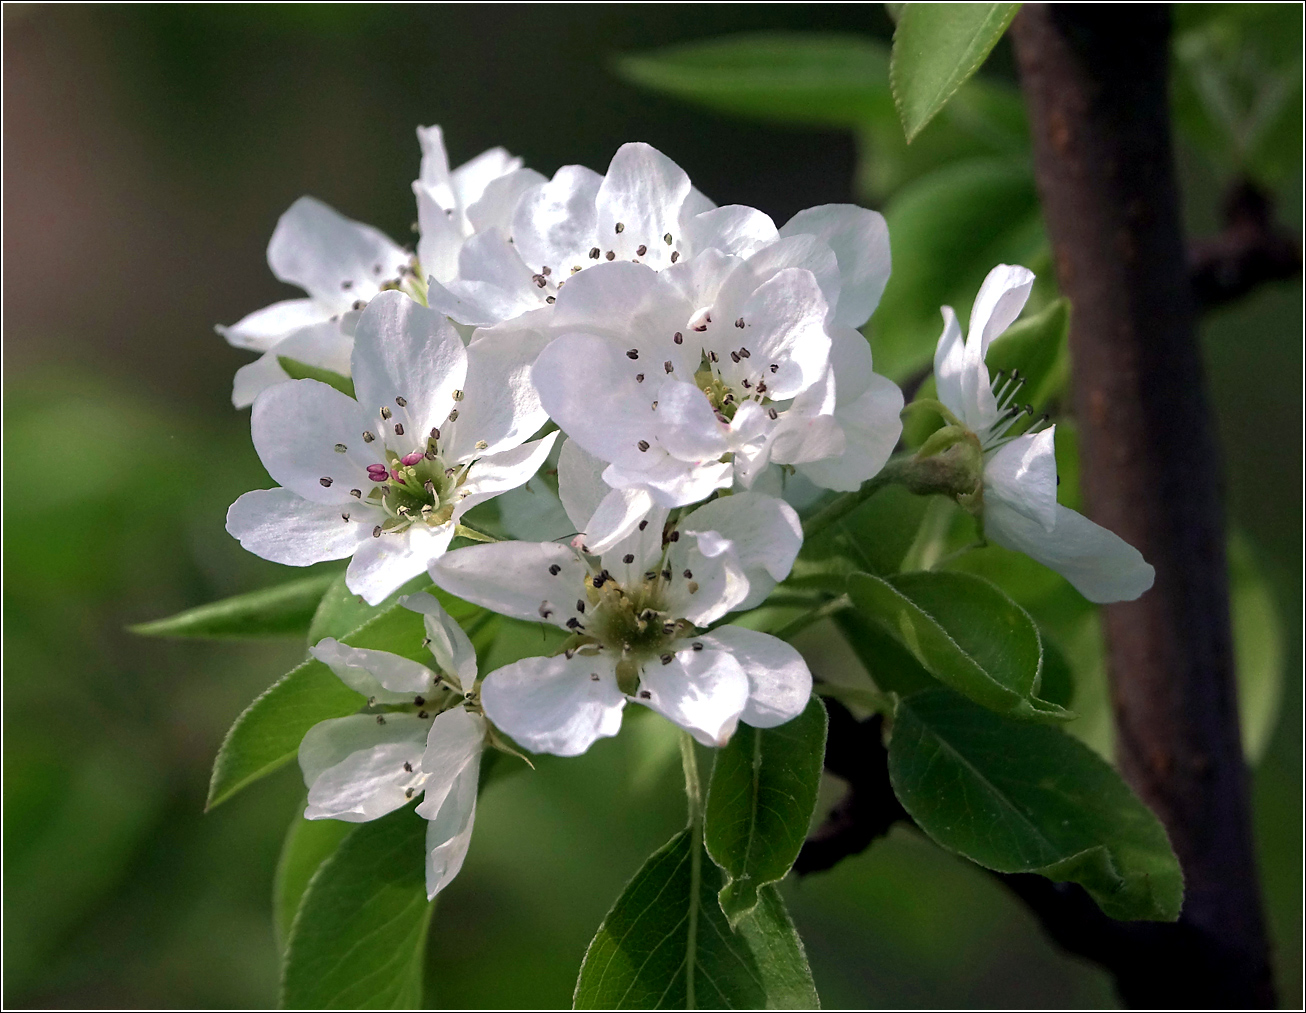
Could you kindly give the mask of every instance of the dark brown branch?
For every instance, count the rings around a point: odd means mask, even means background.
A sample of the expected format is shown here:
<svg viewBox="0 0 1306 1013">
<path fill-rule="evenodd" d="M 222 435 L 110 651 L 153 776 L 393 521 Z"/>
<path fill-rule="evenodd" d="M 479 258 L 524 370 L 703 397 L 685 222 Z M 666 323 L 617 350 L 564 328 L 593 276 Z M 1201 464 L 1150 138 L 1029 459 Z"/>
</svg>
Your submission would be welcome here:
<svg viewBox="0 0 1306 1013">
<path fill-rule="evenodd" d="M 1272 197 L 1250 180 L 1240 179 L 1231 186 L 1223 201 L 1224 228 L 1219 234 L 1191 241 L 1188 248 L 1189 271 L 1194 301 L 1200 310 L 1210 309 L 1239 299 L 1263 283 L 1297 278 L 1302 270 L 1302 256 L 1299 238 L 1276 224 Z"/>
<path fill-rule="evenodd" d="M 1168 7 L 1153 5 L 1122 7 L 1028 4 L 1013 26 L 1013 41 L 1031 119 L 1037 181 L 1061 289 L 1073 304 L 1071 332 L 1074 408 L 1080 435 L 1083 484 L 1089 515 L 1139 548 L 1158 571 L 1154 588 L 1137 601 L 1103 609 L 1121 772 L 1165 823 L 1186 875 L 1183 929 L 1202 941 L 1184 975 L 1203 978 L 1205 1002 L 1243 1006 L 1273 1005 L 1273 994 L 1251 837 L 1246 771 L 1240 747 L 1233 670 L 1218 456 L 1195 333 L 1193 297 L 1181 231 L 1168 118 Z M 1173 978 L 1166 983 L 1177 993 L 1185 983 Z"/>
</svg>

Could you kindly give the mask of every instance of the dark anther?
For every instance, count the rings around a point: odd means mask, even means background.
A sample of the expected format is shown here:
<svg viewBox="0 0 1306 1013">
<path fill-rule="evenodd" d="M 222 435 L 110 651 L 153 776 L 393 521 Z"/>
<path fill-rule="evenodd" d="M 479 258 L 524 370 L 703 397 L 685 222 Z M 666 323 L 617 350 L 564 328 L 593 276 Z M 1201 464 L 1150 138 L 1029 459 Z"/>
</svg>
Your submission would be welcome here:
<svg viewBox="0 0 1306 1013">
<path fill-rule="evenodd" d="M 380 525 L 374 526 L 372 534 L 374 538 L 379 538 L 382 532 L 382 529 Z"/>
<path fill-rule="evenodd" d="M 664 371 L 669 374 L 674 371 L 674 367 L 671 361 L 667 360 L 668 361 L 664 361 Z"/>
<path fill-rule="evenodd" d="M 547 280 L 543 274 L 536 274 L 532 276 L 532 281 L 536 284 L 538 288 L 543 288 L 547 285 Z"/>
<path fill-rule="evenodd" d="M 589 252 L 589 258 L 597 260 L 601 255 L 601 250 L 597 247 L 593 247 Z"/>
<path fill-rule="evenodd" d="M 672 572 L 669 568 L 663 570 L 661 574 L 664 580 L 669 580 L 672 578 Z"/>
<path fill-rule="evenodd" d="M 618 235 L 623 232 L 625 227 L 623 223 L 618 222 L 615 226 L 615 231 Z"/>
<path fill-rule="evenodd" d="M 652 695 L 650 691 L 646 690 L 642 690 L 638 692 L 641 699 L 651 699 Z"/>
<path fill-rule="evenodd" d="M 375 441 L 375 435 L 369 431 L 365 431 L 362 435 L 364 442 L 369 443 Z"/>
<path fill-rule="evenodd" d="M 384 420 L 389 420 L 392 416 L 392 410 L 387 406 L 382 406 L 380 410 L 380 417 Z"/>
<path fill-rule="evenodd" d="M 638 530 L 642 531 L 646 529 L 648 522 L 647 520 L 642 520 L 638 526 Z"/>
<path fill-rule="evenodd" d="M 637 444 L 638 449 L 642 452 L 645 452 L 649 449 L 650 445 L 647 441 L 643 440 L 639 440 Z"/>
<path fill-rule="evenodd" d="M 623 563 L 627 565 L 633 563 L 635 558 L 633 554 L 628 553 L 623 556 Z"/>
<path fill-rule="evenodd" d="M 416 696 L 414 699 L 414 704 L 420 707 L 424 706 L 425 701 L 422 696 Z"/>
<path fill-rule="evenodd" d="M 361 498 L 361 489 L 354 488 L 350 490 L 350 495 L 356 498 Z"/>
<path fill-rule="evenodd" d="M 550 574 L 555 576 L 559 573 L 561 568 L 559 564 L 552 564 L 548 567 Z"/>
<path fill-rule="evenodd" d="M 679 252 L 674 250 L 671 255 L 670 259 L 673 264 L 677 262 L 679 258 Z"/>
<path fill-rule="evenodd" d="M 670 542 L 677 542 L 680 536 L 678 530 L 674 530 L 669 533 L 668 540 Z"/>
<path fill-rule="evenodd" d="M 386 723 L 383 715 L 376 715 L 376 723 L 379 725 L 383 725 Z"/>
<path fill-rule="evenodd" d="M 590 677 L 592 681 L 600 681 L 600 677 L 598 673 L 591 673 Z"/>
<path fill-rule="evenodd" d="M 644 380 L 644 373 L 636 374 L 636 378 L 637 382 L 642 383 Z"/>
<path fill-rule="evenodd" d="M 740 357 L 746 359 L 751 357 L 751 354 L 747 348 L 741 346 L 739 353 Z"/>
<path fill-rule="evenodd" d="M 694 651 L 699 651 L 703 650 L 704 645 L 700 642 L 693 642 L 691 646 Z"/>
<path fill-rule="evenodd" d="M 744 319 L 742 316 L 736 320 L 735 325 L 738 328 L 742 329 L 745 325 Z"/>
<path fill-rule="evenodd" d="M 406 762 L 402 765 L 405 772 L 412 772 L 413 770 L 411 763 Z"/>
<path fill-rule="evenodd" d="M 578 599 L 576 603 L 576 608 L 578 612 L 585 613 L 586 603 L 584 600 Z"/>
<path fill-rule="evenodd" d="M 661 663 L 664 665 L 670 664 L 674 659 L 674 654 L 670 653 L 665 653 L 660 656 Z"/>
<path fill-rule="evenodd" d="M 638 359 L 639 355 L 638 350 L 634 348 L 627 350 L 626 354 L 629 359 L 634 360 Z"/>
<path fill-rule="evenodd" d="M 556 297 L 552 296 L 548 296 L 546 299 L 546 303 L 551 305 L 556 302 Z"/>
<path fill-rule="evenodd" d="M 357 311 L 360 311 L 366 307 L 366 303 L 362 300 L 357 300 L 352 304 L 352 308 Z"/>
<path fill-rule="evenodd" d="M 328 477 L 323 477 L 319 479 L 320 484 L 324 487 L 330 487 L 333 482 L 332 478 Z"/>
<path fill-rule="evenodd" d="M 581 628 L 581 623 L 574 617 L 567 619 L 566 625 L 568 628 L 575 629 Z"/>
<path fill-rule="evenodd" d="M 394 429 L 395 435 L 400 435 L 400 436 L 404 434 L 404 429 L 402 423 L 395 423 Z"/>
<path fill-rule="evenodd" d="M 772 363 L 769 368 L 773 374 L 778 372 L 779 366 L 778 364 Z"/>
<path fill-rule="evenodd" d="M 740 357 L 738 353 L 732 350 L 730 353 L 731 360 L 736 363 L 740 362 Z"/>
<path fill-rule="evenodd" d="M 687 579 L 692 579 L 693 575 L 691 569 L 685 569 L 683 572 L 683 577 Z"/>
<path fill-rule="evenodd" d="M 615 251 L 609 250 L 605 255 L 607 260 L 611 261 L 615 259 Z"/>
<path fill-rule="evenodd" d="M 778 418 L 778 414 L 775 408 L 768 408 L 768 414 L 771 420 L 775 420 Z"/>
<path fill-rule="evenodd" d="M 400 396 L 396 396 L 395 400 L 396 404 L 402 407 L 406 407 L 407 403 L 406 399 Z"/>
<path fill-rule="evenodd" d="M 341 282 L 341 290 L 348 290 L 352 288 L 353 284 L 352 280 L 345 280 Z"/>
<path fill-rule="evenodd" d="M 647 252 L 647 246 L 642 244 L 638 246 L 636 252 L 637 256 L 644 256 Z"/>
<path fill-rule="evenodd" d="M 677 344 L 682 344 L 684 339 L 682 332 L 677 331 L 673 336 L 673 342 Z"/>
</svg>

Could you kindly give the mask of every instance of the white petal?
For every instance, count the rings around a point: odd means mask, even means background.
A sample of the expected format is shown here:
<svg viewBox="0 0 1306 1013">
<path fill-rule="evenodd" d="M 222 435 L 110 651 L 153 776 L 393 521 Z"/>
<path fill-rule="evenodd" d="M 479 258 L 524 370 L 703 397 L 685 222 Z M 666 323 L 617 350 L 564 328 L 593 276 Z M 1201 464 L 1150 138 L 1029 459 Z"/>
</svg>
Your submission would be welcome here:
<svg viewBox="0 0 1306 1013">
<path fill-rule="evenodd" d="M 321 322 L 332 314 L 332 310 L 311 299 L 294 299 L 280 301 L 246 315 L 233 325 L 217 325 L 214 329 L 233 346 L 258 351 L 266 351 L 292 331 L 305 326 Z"/>
<path fill-rule="evenodd" d="M 975 349 L 968 348 L 968 353 L 982 360 L 993 338 L 1004 332 L 1019 315 L 1029 297 L 1035 277 L 1033 273 L 1024 267 L 1009 265 L 999 265 L 990 271 L 983 282 L 973 305 L 968 327 L 968 345 L 975 344 Z"/>
<path fill-rule="evenodd" d="M 612 464 L 603 473 L 604 481 L 615 488 L 639 487 L 648 490 L 656 504 L 666 507 L 684 506 L 703 500 L 716 490 L 729 487 L 732 482 L 732 464 L 728 462 L 715 462 L 703 464 L 686 463 L 664 453 L 656 466 L 640 471 L 624 469 Z"/>
<path fill-rule="evenodd" d="M 671 573 L 665 584 L 664 600 L 666 608 L 673 614 L 701 627 L 706 626 L 738 607 L 750 593 L 751 583 L 740 562 L 732 542 L 715 531 L 681 529 L 681 538 L 669 548 L 666 569 Z"/>
<path fill-rule="evenodd" d="M 443 208 L 454 207 L 455 199 L 451 183 L 447 152 L 444 144 L 442 128 L 436 124 L 429 127 L 418 127 L 416 131 L 422 155 L 420 165 L 418 182 L 432 192 Z"/>
<path fill-rule="evenodd" d="M 728 652 L 713 650 L 694 651 L 686 644 L 667 665 L 657 660 L 646 663 L 641 672 L 639 702 L 657 711 L 692 734 L 696 740 L 708 746 L 724 746 L 733 734 L 748 701 L 749 681 L 742 667 Z"/>
<path fill-rule="evenodd" d="M 634 551 L 626 548 L 626 543 L 636 532 L 640 522 L 649 518 L 651 511 L 665 512 L 665 508 L 655 508 L 651 495 L 647 490 L 637 487 L 610 490 L 588 522 L 581 528 L 586 549 L 595 554 L 611 554 L 615 556 L 614 548 L 623 548 L 627 552 Z"/>
<path fill-rule="evenodd" d="M 479 751 L 475 760 L 467 765 L 459 775 L 440 809 L 428 823 L 426 842 L 426 884 L 428 899 L 432 899 L 447 886 L 460 871 L 469 848 L 475 816 L 480 760 Z"/>
<path fill-rule="evenodd" d="M 269 265 L 278 280 L 299 286 L 315 299 L 338 312 L 360 299 L 367 301 L 376 294 L 381 283 L 396 276 L 409 259 L 407 254 L 380 231 L 347 218 L 313 197 L 301 197 L 281 216 L 268 246 L 267 255 Z"/>
<path fill-rule="evenodd" d="M 443 283 L 457 276 L 458 271 L 458 258 L 465 241 L 465 234 L 453 205 L 444 203 L 434 190 L 414 181 L 413 189 L 418 211 L 419 237 L 416 249 L 421 271 Z"/>
<path fill-rule="evenodd" d="M 384 715 L 384 723 L 378 724 L 376 716 L 362 714 L 321 722 L 311 728 L 301 742 L 297 756 L 309 791 L 306 819 L 334 818 L 350 822 L 366 822 L 403 806 L 409 799 L 408 788 L 419 789 L 424 779 L 421 762 L 428 730 L 426 721 L 409 714 Z M 405 762 L 412 770 L 404 770 Z"/>
<path fill-rule="evenodd" d="M 695 464 L 715 463 L 729 448 L 729 424 L 718 420 L 706 396 L 695 384 L 672 378 L 664 381 L 657 390 L 657 440 L 670 454 L 680 460 Z"/>
<path fill-rule="evenodd" d="M 318 504 L 309 502 L 285 488 L 247 492 L 233 503 L 227 514 L 225 530 L 240 541 L 243 548 L 265 559 L 293 566 L 306 566 L 318 562 L 348 557 L 371 533 L 371 522 L 343 521 L 339 504 Z"/>
<path fill-rule="evenodd" d="M 515 245 L 524 261 L 535 271 L 549 265 L 561 277 L 568 271 L 577 257 L 584 264 L 592 263 L 587 252 L 594 246 L 597 235 L 597 213 L 594 205 L 603 178 L 584 166 L 572 165 L 560 168 L 550 181 L 526 192 L 521 198 L 513 217 L 511 231 Z"/>
<path fill-rule="evenodd" d="M 437 586 L 464 600 L 515 618 L 536 622 L 547 621 L 564 627 L 567 619 L 577 615 L 574 605 L 578 596 L 583 596 L 586 566 L 568 546 L 552 543 L 503 542 L 466 547 L 446 554 L 428 570 Z M 543 616 L 540 609 L 545 604 L 551 615 Z M 559 569 L 556 575 L 550 569 L 555 566 Z"/>
<path fill-rule="evenodd" d="M 613 250 L 618 259 L 630 260 L 638 256 L 642 262 L 657 268 L 669 265 L 674 246 L 674 233 L 678 231 L 680 211 L 691 190 L 689 178 L 676 163 L 649 145 L 641 142 L 623 144 L 614 156 L 595 198 L 598 243 L 604 251 Z M 673 245 L 666 244 L 663 236 L 673 233 Z M 640 246 L 645 248 L 645 254 L 637 254 Z"/>
<path fill-rule="evenodd" d="M 948 305 L 940 308 L 944 321 L 944 327 L 936 346 L 933 368 L 938 398 L 950 411 L 964 421 L 967 413 L 967 408 L 964 390 L 975 385 L 967 382 L 965 378 L 970 365 L 966 357 L 964 339 L 954 310 Z"/>
<path fill-rule="evenodd" d="M 1054 441 L 1054 426 L 1040 432 L 1015 438 L 987 457 L 983 475 L 985 503 L 997 497 L 1007 506 L 1041 524 L 1050 533 L 1056 521 L 1056 498 L 1057 476 Z"/>
<path fill-rule="evenodd" d="M 364 539 L 355 551 L 346 573 L 346 585 L 350 591 L 363 597 L 369 605 L 377 605 L 409 580 L 425 571 L 429 564 L 443 555 L 455 532 L 453 523 L 431 529 L 418 522 L 402 532 L 387 533 Z"/>
<path fill-rule="evenodd" d="M 434 595 L 427 593 L 418 593 L 401 598 L 400 602 L 405 608 L 424 615 L 424 623 L 430 642 L 428 646 L 440 670 L 457 676 L 464 688 L 469 688 L 477 676 L 477 660 L 475 650 L 464 630 L 446 611 Z"/>
<path fill-rule="evenodd" d="M 751 608 L 760 603 L 777 583 L 788 575 L 802 543 L 801 524 L 795 511 L 784 501 L 754 493 L 740 493 L 707 503 L 682 520 L 680 527 L 685 532 L 712 530 L 731 541 L 750 583 L 748 596 L 738 608 Z"/>
<path fill-rule="evenodd" d="M 486 728 L 484 718 L 470 713 L 462 706 L 456 706 L 437 715 L 432 722 L 426 740 L 421 765 L 423 773 L 427 778 L 424 784 L 424 798 L 416 808 L 417 813 L 427 819 L 433 819 L 441 808 L 459 776 L 471 764 L 479 765 L 485 738 Z"/>
<path fill-rule="evenodd" d="M 548 456 L 559 433 L 555 431 L 542 439 L 511 449 L 479 458 L 468 469 L 467 476 L 457 494 L 460 498 L 455 507 L 453 516 L 455 521 L 469 509 L 504 492 L 521 486 L 535 474 Z"/>
<path fill-rule="evenodd" d="M 566 434 L 595 457 L 639 471 L 654 466 L 666 454 L 656 444 L 658 426 L 651 387 L 636 380 L 636 376 L 660 368 L 657 364 L 628 358 L 626 353 L 606 339 L 586 334 L 567 334 L 552 341 L 539 356 L 531 374 L 544 408 Z"/>
<path fill-rule="evenodd" d="M 251 415 L 251 432 L 255 449 L 271 477 L 304 498 L 316 503 L 357 504 L 349 491 L 354 487 L 365 491 L 371 486 L 366 469 L 369 464 L 385 463 L 378 449 L 381 442 L 366 443 L 362 435 L 370 424 L 357 402 L 334 388 L 314 379 L 287 381 L 264 390 L 255 401 Z M 345 452 L 337 452 L 336 446 L 346 446 Z"/>
<path fill-rule="evenodd" d="M 799 466 L 799 471 L 818 486 L 841 491 L 852 491 L 879 472 L 889 458 L 901 435 L 903 399 L 901 388 L 885 377 L 872 373 L 871 381 L 861 395 L 849 405 L 839 404 L 834 414 L 845 435 L 845 450 L 841 455 L 826 460 L 810 462 Z"/>
<path fill-rule="evenodd" d="M 487 717 L 526 749 L 570 757 L 584 753 L 597 738 L 614 736 L 619 730 L 626 700 L 617 687 L 612 658 L 577 654 L 569 659 L 564 656 L 528 658 L 488 674 L 482 686 L 482 703 Z"/>
<path fill-rule="evenodd" d="M 749 680 L 749 698 L 741 719 L 755 728 L 771 728 L 791 720 L 805 709 L 811 694 L 812 678 L 806 663 L 797 650 L 787 643 L 770 635 L 735 625 L 724 625 L 698 638 L 706 645 L 729 653 L 743 668 Z"/>
<path fill-rule="evenodd" d="M 460 209 L 467 209 L 480 200 L 493 182 L 521 168 L 522 160 L 501 147 L 494 147 L 479 154 L 450 173 L 450 180 L 456 203 Z M 542 182 L 544 177 L 540 176 L 537 181 Z"/>
<path fill-rule="evenodd" d="M 837 258 L 829 246 L 817 237 L 808 235 L 793 235 L 781 239 L 758 250 L 747 262 L 747 269 L 758 285 L 786 268 L 798 268 L 811 271 L 826 302 L 827 318 L 832 314 L 840 299 L 841 280 Z M 724 313 L 732 320 L 736 315 L 732 309 Z"/>
<path fill-rule="evenodd" d="M 602 565 L 625 589 L 641 586 L 645 572 L 660 565 L 663 547 L 663 531 L 668 513 L 667 508 L 653 505 L 646 492 L 641 490 L 637 494 L 647 507 L 643 515 L 632 511 L 627 525 L 623 524 L 624 535 L 618 540 L 610 538 L 601 540 L 587 536 L 587 542 L 600 542 L 597 549 L 591 544 L 586 547 L 601 554 Z M 633 490 L 614 490 L 610 498 L 629 494 Z"/>
<path fill-rule="evenodd" d="M 791 398 L 820 379 L 828 366 L 831 341 L 824 327 L 827 305 L 813 274 L 805 269 L 787 268 L 772 276 L 739 304 L 738 318 L 732 308 L 724 318 L 714 313 L 711 326 L 714 342 L 723 349 L 717 368 L 730 386 L 739 386 L 745 377 L 755 384 L 760 378 L 766 381 L 769 396 L 775 401 Z M 746 348 L 750 354 L 736 363 L 727 356 L 726 349 Z M 732 285 L 733 275 L 723 287 L 721 300 L 734 299 L 725 292 Z M 737 319 L 744 320 L 744 328 L 736 327 Z M 770 365 L 778 365 L 778 371 L 770 371 Z"/>
<path fill-rule="evenodd" d="M 862 326 L 875 310 L 890 275 L 891 267 L 890 246 L 887 226 L 882 214 L 852 205 L 830 204 L 799 211 L 779 232 L 782 237 L 803 234 L 813 235 L 827 244 L 837 257 L 841 281 L 840 294 L 834 317 L 836 322 L 855 328 Z"/>
<path fill-rule="evenodd" d="M 665 297 L 657 273 L 642 265 L 619 261 L 611 263 L 604 261 L 570 279 L 558 296 L 554 311 L 554 327 L 620 337 L 631 335 L 638 330 L 637 318 Z"/>
<path fill-rule="evenodd" d="M 686 239 L 696 258 L 702 251 L 710 248 L 741 257 L 748 257 L 762 247 L 777 240 L 779 235 L 771 218 L 759 210 L 741 205 L 728 205 L 698 215 L 689 222 L 686 232 Z"/>
<path fill-rule="evenodd" d="M 560 499 L 576 532 L 583 532 L 600 505 L 612 490 L 600 477 L 606 463 L 587 452 L 573 440 L 568 439 L 562 444 L 558 464 L 558 482 Z"/>
<path fill-rule="evenodd" d="M 423 448 L 428 430 L 441 424 L 454 406 L 453 393 L 464 386 L 467 370 L 467 353 L 459 336 L 443 315 L 420 305 L 398 291 L 381 293 L 362 314 L 356 329 L 352 373 L 359 405 L 379 424 L 377 413 L 382 406 L 392 409 L 395 421 L 402 420 L 407 437 Z M 407 400 L 407 407 L 397 406 L 399 396 Z"/>
<path fill-rule="evenodd" d="M 1135 600 L 1153 585 L 1155 572 L 1138 551 L 1118 536 L 1068 508 L 1057 505 L 1053 530 L 1049 530 L 997 500 L 985 503 L 984 528 L 986 537 L 1001 546 L 1024 553 L 1063 576 L 1088 600 L 1097 603 Z"/>
<path fill-rule="evenodd" d="M 428 695 L 434 684 L 434 673 L 422 664 L 386 651 L 349 647 L 332 638 L 325 638 L 309 649 L 312 656 L 329 667 L 346 684 L 364 696 L 386 704 L 411 703 L 415 695 Z"/>
<path fill-rule="evenodd" d="M 352 336 L 344 333 L 339 322 L 326 321 L 300 328 L 289 333 L 256 361 L 238 369 L 233 384 L 233 405 L 238 408 L 248 407 L 264 389 L 291 379 L 280 364 L 280 357 L 287 357 L 308 365 L 329 370 L 346 376 L 350 373 L 353 342 Z"/>
<path fill-rule="evenodd" d="M 786 413 L 774 436 L 771 446 L 771 461 L 782 464 L 804 464 L 841 456 L 845 451 L 847 442 L 844 430 L 833 415 L 820 415 L 804 417 Z"/>
<path fill-rule="evenodd" d="M 528 191 L 547 182 L 545 177 L 534 170 L 526 168 L 517 168 L 491 180 L 475 200 L 466 204 L 466 216 L 472 228 L 478 233 L 493 228 L 501 229 L 507 234 L 511 231 L 513 216 L 521 198 Z"/>
<path fill-rule="evenodd" d="M 532 332 L 513 335 L 478 332 L 467 349 L 467 371 L 457 420 L 442 426 L 441 451 L 446 461 L 464 461 L 517 448 L 549 419 L 531 379 L 531 369 L 547 339 Z"/>
<path fill-rule="evenodd" d="M 532 271 L 522 260 L 517 250 L 498 229 L 491 229 L 473 236 L 461 245 L 456 278 L 428 284 L 428 305 L 459 322 L 474 326 L 489 326 L 515 318 L 544 304 L 542 294 L 532 281 Z"/>
</svg>

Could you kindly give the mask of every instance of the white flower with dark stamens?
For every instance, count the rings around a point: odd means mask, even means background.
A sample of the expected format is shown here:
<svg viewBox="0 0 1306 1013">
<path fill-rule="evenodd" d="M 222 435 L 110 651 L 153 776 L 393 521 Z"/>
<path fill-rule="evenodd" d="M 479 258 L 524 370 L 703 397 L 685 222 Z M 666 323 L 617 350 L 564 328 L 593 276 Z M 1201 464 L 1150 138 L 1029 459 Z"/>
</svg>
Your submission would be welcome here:
<svg viewBox="0 0 1306 1013">
<path fill-rule="evenodd" d="M 1154 570 L 1133 547 L 1108 530 L 1056 502 L 1057 476 L 1052 425 L 1037 431 L 1046 417 L 1020 436 L 1010 434 L 1034 409 L 1018 399 L 1023 380 L 1001 374 L 996 384 L 992 383 L 984 360 L 990 343 L 1017 318 L 1030 294 L 1035 275 L 1021 266 L 1000 265 L 988 274 L 974 302 L 965 342 L 952 307 L 943 307 L 945 326 L 936 350 L 934 368 L 939 400 L 978 440 L 983 453 L 982 520 L 985 537 L 1003 547 L 1020 551 L 1061 574 L 1089 600 L 1102 603 L 1135 599 L 1153 585 Z"/>
<path fill-rule="evenodd" d="M 328 637 L 309 651 L 368 701 L 365 713 L 321 722 L 309 730 L 299 747 L 299 762 L 309 794 L 304 818 L 367 822 L 401 807 L 420 794 L 425 794 L 415 811 L 428 820 L 426 878 L 428 897 L 433 898 L 458 874 L 468 849 L 475 813 L 478 775 L 488 727 L 475 702 L 476 656 L 468 637 L 430 594 L 417 594 L 404 600 L 403 605 L 425 615 L 428 643 L 438 670 L 389 652 L 352 648 Z"/>
<path fill-rule="evenodd" d="M 379 294 L 359 318 L 352 361 L 357 400 L 314 380 L 287 381 L 263 392 L 254 404 L 251 423 L 254 445 L 269 473 L 283 487 L 246 493 L 230 507 L 226 529 L 257 555 L 293 566 L 353 556 L 345 577 L 349 589 L 375 605 L 443 553 L 467 509 L 529 480 L 547 455 L 557 434 L 529 443 L 523 442 L 547 420 L 529 384 L 526 361 L 502 342 L 482 341 L 466 349 L 447 319 L 396 291 Z"/>
<path fill-rule="evenodd" d="M 268 247 L 268 263 L 277 279 L 305 290 L 307 298 L 283 300 L 250 314 L 235 324 L 216 328 L 232 345 L 263 353 L 261 358 L 237 371 L 232 394 L 235 407 L 248 407 L 263 389 L 289 378 L 279 361 L 282 356 L 318 368 L 348 375 L 353 332 L 359 312 L 379 291 L 397 288 L 424 301 L 427 274 L 446 279 L 453 274 L 464 242 L 479 229 L 505 227 L 523 189 L 544 180 L 500 148 L 490 149 L 450 173 L 439 126 L 417 129 L 423 153 L 421 175 L 413 184 L 419 211 L 418 259 L 376 229 L 346 218 L 313 197 L 301 197 L 279 220 Z"/>
<path fill-rule="evenodd" d="M 598 738 L 616 734 L 628 700 L 654 709 L 708 745 L 724 745 L 741 719 L 756 728 L 780 725 L 801 712 L 810 696 L 811 676 L 802 658 L 791 646 L 769 635 L 730 625 L 699 633 L 727 612 L 756 606 L 788 572 L 801 544 L 801 528 L 791 507 L 774 498 L 744 493 L 712 501 L 670 525 L 666 508 L 654 508 L 627 538 L 598 557 L 563 544 L 513 542 L 471 547 L 450 553 L 431 566 L 432 580 L 453 594 L 514 618 L 552 623 L 573 634 L 557 656 L 528 658 L 490 673 L 481 687 L 486 716 L 528 750 L 565 755 L 581 754 Z M 583 523 L 595 510 L 604 485 L 594 472 L 578 488 L 561 470 L 562 498 L 574 523 Z"/>
<path fill-rule="evenodd" d="M 687 259 L 691 253 L 690 222 L 699 213 L 714 208 L 713 203 L 692 187 L 689 177 L 672 160 L 645 143 L 627 143 L 616 152 L 605 176 L 578 165 L 562 167 L 551 179 L 523 189 L 510 220 L 496 229 L 487 227 L 466 243 L 459 256 L 456 278 L 437 278 L 429 287 L 429 304 L 463 324 L 489 327 L 552 304 L 571 277 L 592 266 L 616 261 L 640 263 L 657 270 Z"/>
<path fill-rule="evenodd" d="M 603 478 L 635 513 L 656 503 L 667 507 L 693 503 L 738 480 L 745 488 L 767 460 L 790 461 L 785 452 L 841 453 L 843 434 L 836 424 L 807 444 L 772 437 L 785 426 L 790 401 L 827 376 L 830 341 L 824 326 L 828 307 L 811 270 L 777 266 L 764 256 L 757 262 L 710 251 L 687 264 L 655 272 L 641 265 L 616 263 L 597 267 L 574 279 L 557 302 L 549 326 L 558 336 L 542 351 L 531 374 L 542 402 L 556 423 L 585 450 L 609 465 Z M 600 552 L 629 529 L 600 530 L 595 526 L 592 545 Z"/>
</svg>

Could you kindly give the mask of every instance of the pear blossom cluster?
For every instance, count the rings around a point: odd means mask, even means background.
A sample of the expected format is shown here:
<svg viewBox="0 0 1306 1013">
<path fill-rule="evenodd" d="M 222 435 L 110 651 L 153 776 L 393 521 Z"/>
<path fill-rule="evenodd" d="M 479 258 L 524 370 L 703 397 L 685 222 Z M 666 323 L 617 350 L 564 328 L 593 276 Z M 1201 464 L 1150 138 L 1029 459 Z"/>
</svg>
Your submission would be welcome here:
<svg viewBox="0 0 1306 1013">
<path fill-rule="evenodd" d="M 481 674 L 470 640 L 430 593 L 401 599 L 424 617 L 433 664 L 323 639 L 311 653 L 368 700 L 364 712 L 315 725 L 299 748 L 310 819 L 373 820 L 422 796 L 415 810 L 429 821 L 427 887 L 432 897 L 459 872 L 470 841 L 482 749 L 509 739 L 528 751 L 574 756 L 619 730 L 628 704 L 653 709 L 706 746 L 724 746 L 739 726 L 776 727 L 803 712 L 813 687 L 804 658 L 785 641 L 729 619 L 761 605 L 792 568 L 804 541 L 793 489 L 855 491 L 884 468 L 901 437 L 902 391 L 876 371 L 862 333 L 890 277 L 889 233 L 880 214 L 849 204 L 802 210 L 781 227 L 756 208 L 714 205 L 672 160 L 645 143 L 623 144 L 604 173 L 567 165 L 548 178 L 497 147 L 450 171 L 439 127 L 419 128 L 418 239 L 412 250 L 306 196 L 281 216 L 267 251 L 273 275 L 306 293 L 253 312 L 218 333 L 260 356 L 235 374 L 233 404 L 251 408 L 252 442 L 276 487 L 245 493 L 229 509 L 226 529 L 253 553 L 292 566 L 347 558 L 346 587 L 375 606 L 424 573 L 443 592 L 506 617 L 557 627 L 558 649 Z M 981 447 L 984 533 L 1060 571 L 1093 601 L 1135 597 L 1151 584 L 1151 569 L 1129 545 L 1057 503 L 1052 427 L 1013 436 L 1012 392 L 990 383 L 983 357 L 990 341 L 1020 314 L 1034 277 L 1022 268 L 999 266 L 984 284 L 965 341 L 949 308 L 934 365 L 943 409 Z M 500 529 L 545 535 L 502 540 L 478 524 L 476 508 L 498 497 Z"/>
</svg>

